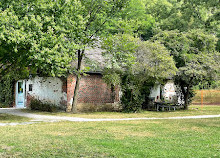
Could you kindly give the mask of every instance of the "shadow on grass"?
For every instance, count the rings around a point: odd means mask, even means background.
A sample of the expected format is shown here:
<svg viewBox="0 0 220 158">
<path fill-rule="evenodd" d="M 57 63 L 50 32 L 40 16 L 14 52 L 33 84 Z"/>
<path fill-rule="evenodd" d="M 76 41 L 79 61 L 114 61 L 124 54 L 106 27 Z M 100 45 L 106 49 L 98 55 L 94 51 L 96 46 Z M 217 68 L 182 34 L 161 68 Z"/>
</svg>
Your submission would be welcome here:
<svg viewBox="0 0 220 158">
<path fill-rule="evenodd" d="M 19 122 L 23 122 L 30 121 L 30 119 L 25 117 L 17 116 L 6 114 L 1 114 L 0 112 L 0 123 L 4 123 Z"/>
<path fill-rule="evenodd" d="M 83 113 L 79 113 L 73 114 L 75 113 L 57 112 L 48 112 L 34 111 L 27 109 L 22 109 L 23 112 L 38 114 L 43 115 L 62 116 L 72 117 L 89 118 L 93 119 L 96 118 L 131 118 L 150 117 L 161 117 L 159 118 L 167 117 L 186 116 L 208 115 L 218 115 L 220 114 L 220 110 L 219 106 L 205 106 L 203 107 L 194 105 L 189 107 L 189 110 L 184 110 L 168 111 L 160 112 L 162 111 L 156 112 L 158 111 L 142 111 L 139 113 L 133 113 L 113 112 L 97 112 Z"/>
</svg>

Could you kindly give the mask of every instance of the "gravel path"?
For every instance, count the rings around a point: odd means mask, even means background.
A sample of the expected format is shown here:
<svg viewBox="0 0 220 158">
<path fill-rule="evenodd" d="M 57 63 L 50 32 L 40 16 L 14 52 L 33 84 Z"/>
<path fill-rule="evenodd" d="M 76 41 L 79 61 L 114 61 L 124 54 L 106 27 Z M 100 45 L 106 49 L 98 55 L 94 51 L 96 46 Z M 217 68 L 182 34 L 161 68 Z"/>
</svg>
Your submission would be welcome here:
<svg viewBox="0 0 220 158">
<path fill-rule="evenodd" d="M 190 116 L 173 117 L 159 118 L 127 118 L 113 119 L 115 118 L 109 119 L 91 119 L 75 117 L 56 116 L 43 115 L 28 113 L 20 111 L 22 110 L 11 108 L 0 108 L 0 113 L 2 113 L 14 115 L 18 116 L 27 117 L 33 119 L 33 120 L 29 122 L 15 123 L 0 123 L 0 126 L 15 125 L 19 125 L 32 124 L 42 122 L 54 122 L 63 121 L 82 122 L 86 122 L 105 121 L 120 121 L 139 120 L 155 120 L 172 119 L 194 119 L 211 118 L 215 118 L 220 117 L 220 113 L 219 115 L 208 115 Z"/>
</svg>

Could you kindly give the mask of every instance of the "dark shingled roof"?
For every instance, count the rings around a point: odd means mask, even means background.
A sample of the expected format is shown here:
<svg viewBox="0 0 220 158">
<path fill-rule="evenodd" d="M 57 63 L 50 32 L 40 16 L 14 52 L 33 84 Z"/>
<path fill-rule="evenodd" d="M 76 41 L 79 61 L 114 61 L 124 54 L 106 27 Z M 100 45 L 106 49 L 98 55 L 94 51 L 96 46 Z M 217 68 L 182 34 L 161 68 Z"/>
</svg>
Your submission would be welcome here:
<svg viewBox="0 0 220 158">
<path fill-rule="evenodd" d="M 90 67 L 90 72 L 101 72 L 105 66 L 106 66 L 104 57 L 102 56 L 102 52 L 103 52 L 105 51 L 100 48 L 96 47 L 97 48 L 87 48 L 85 51 L 85 56 L 82 63 L 82 68 L 89 67 Z M 72 61 L 71 65 L 73 66 L 71 67 L 76 67 L 77 63 L 77 60 L 73 60 L 75 61 Z"/>
</svg>

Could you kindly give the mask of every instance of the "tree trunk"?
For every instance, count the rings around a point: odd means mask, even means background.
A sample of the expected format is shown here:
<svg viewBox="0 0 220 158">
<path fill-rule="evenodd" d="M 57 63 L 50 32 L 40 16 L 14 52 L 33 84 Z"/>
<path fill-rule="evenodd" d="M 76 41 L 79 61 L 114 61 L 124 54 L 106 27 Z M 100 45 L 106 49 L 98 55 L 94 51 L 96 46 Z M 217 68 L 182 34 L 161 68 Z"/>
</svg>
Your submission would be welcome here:
<svg viewBox="0 0 220 158">
<path fill-rule="evenodd" d="M 189 100 L 189 94 L 190 90 L 189 92 L 189 86 L 187 86 L 187 89 L 185 94 L 184 95 L 184 102 L 185 100 L 184 109 L 187 110 L 188 110 Z"/>
<path fill-rule="evenodd" d="M 115 89 L 114 85 L 111 85 L 111 91 L 112 95 L 111 93 L 112 102 L 114 103 L 116 94 L 115 93 Z"/>
<path fill-rule="evenodd" d="M 188 109 L 188 94 L 189 96 L 188 92 L 189 93 L 188 85 L 187 88 L 186 92 L 184 87 L 186 87 L 182 85 L 180 86 L 184 97 L 184 109 Z"/>
<path fill-rule="evenodd" d="M 80 75 L 79 73 L 76 77 L 76 85 L 75 86 L 73 99 L 72 106 L 72 110 L 70 110 L 74 113 L 76 113 L 77 112 L 78 94 L 80 82 Z"/>
<path fill-rule="evenodd" d="M 84 54 L 84 50 L 78 50 L 78 62 L 76 76 L 76 82 L 74 90 L 73 101 L 71 106 L 69 107 L 67 107 L 66 111 L 68 112 L 72 111 L 74 113 L 78 112 L 77 111 L 77 106 L 78 94 L 80 82 L 81 75 L 80 72 L 81 68 L 82 60 Z"/>
<path fill-rule="evenodd" d="M 77 111 L 78 95 L 80 82 L 81 76 L 80 72 L 81 68 L 82 60 L 84 54 L 84 50 L 80 51 L 82 50 L 78 50 L 78 64 L 77 71 L 76 80 L 76 84 L 75 86 L 73 99 L 72 106 L 72 112 L 74 113 L 78 112 Z"/>
</svg>

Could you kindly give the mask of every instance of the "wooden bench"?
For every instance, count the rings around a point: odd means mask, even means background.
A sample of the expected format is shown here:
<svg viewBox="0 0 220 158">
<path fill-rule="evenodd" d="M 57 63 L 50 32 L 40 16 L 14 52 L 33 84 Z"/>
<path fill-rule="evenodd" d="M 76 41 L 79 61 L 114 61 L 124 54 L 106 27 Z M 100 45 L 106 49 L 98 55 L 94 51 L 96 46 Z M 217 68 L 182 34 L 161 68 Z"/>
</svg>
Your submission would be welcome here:
<svg viewBox="0 0 220 158">
<path fill-rule="evenodd" d="M 155 107 L 157 111 L 160 111 L 160 107 L 162 111 L 165 111 L 165 108 L 169 110 L 170 112 L 172 108 L 174 111 L 175 111 L 178 106 L 172 103 L 160 102 L 155 102 Z"/>
</svg>

